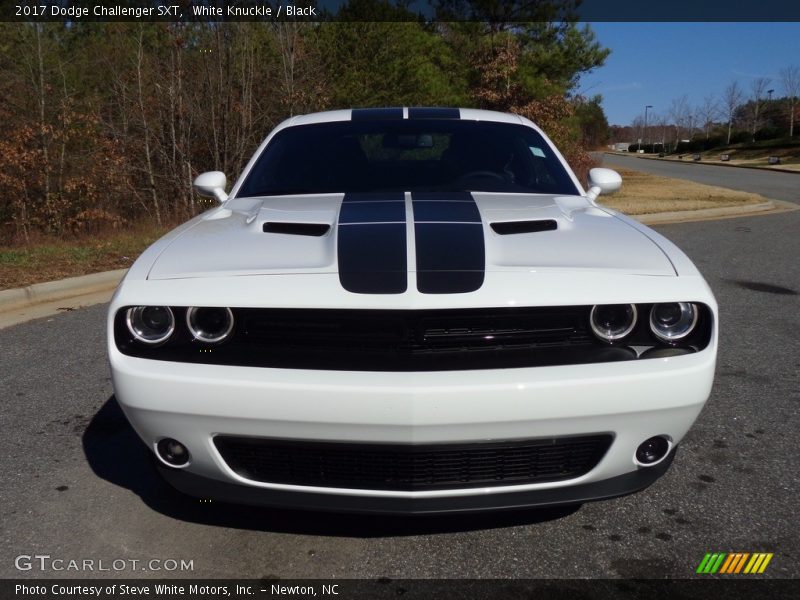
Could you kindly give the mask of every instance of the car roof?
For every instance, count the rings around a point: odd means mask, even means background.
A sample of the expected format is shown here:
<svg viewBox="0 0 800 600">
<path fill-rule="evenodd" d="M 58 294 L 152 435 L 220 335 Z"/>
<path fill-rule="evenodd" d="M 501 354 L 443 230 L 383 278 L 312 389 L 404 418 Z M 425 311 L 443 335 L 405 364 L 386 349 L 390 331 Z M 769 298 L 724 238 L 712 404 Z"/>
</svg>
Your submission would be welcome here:
<svg viewBox="0 0 800 600">
<path fill-rule="evenodd" d="M 327 111 L 295 116 L 281 123 L 281 128 L 286 127 L 331 122 L 367 119 L 396 119 L 435 118 L 469 120 L 521 124 L 529 124 L 528 120 L 513 114 L 480 109 L 466 108 L 436 107 L 388 107 L 384 108 L 362 108 Z"/>
</svg>

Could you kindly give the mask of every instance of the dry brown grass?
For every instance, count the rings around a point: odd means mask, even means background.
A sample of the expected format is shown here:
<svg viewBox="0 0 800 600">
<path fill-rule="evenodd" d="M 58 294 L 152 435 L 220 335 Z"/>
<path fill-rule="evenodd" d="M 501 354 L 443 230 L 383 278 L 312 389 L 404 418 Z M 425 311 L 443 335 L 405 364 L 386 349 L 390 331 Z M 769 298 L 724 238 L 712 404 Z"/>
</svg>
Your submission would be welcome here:
<svg viewBox="0 0 800 600">
<path fill-rule="evenodd" d="M 639 215 L 663 212 L 684 211 L 762 203 L 769 201 L 761 195 L 700 184 L 684 180 L 667 178 L 627 169 L 618 169 L 624 181 L 621 190 L 612 196 L 602 196 L 599 203 L 629 215 Z"/>
<path fill-rule="evenodd" d="M 27 286 L 32 284 L 92 273 L 129 267 L 142 251 L 166 231 L 153 228 L 136 231 L 116 232 L 91 238 L 73 239 L 44 238 L 25 246 L 0 247 L 0 290 Z"/>
</svg>

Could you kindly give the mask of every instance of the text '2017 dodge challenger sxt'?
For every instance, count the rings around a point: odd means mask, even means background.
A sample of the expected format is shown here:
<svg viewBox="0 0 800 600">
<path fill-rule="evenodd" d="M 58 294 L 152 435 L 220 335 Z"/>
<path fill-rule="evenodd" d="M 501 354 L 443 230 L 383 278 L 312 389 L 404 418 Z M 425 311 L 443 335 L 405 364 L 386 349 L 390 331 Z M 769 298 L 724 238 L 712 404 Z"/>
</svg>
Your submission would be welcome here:
<svg viewBox="0 0 800 600">
<path fill-rule="evenodd" d="M 656 232 L 596 203 L 597 195 L 618 189 L 620 177 L 608 169 L 592 169 L 586 192 L 550 140 L 531 122 L 519 116 L 472 109 L 391 108 L 346 110 L 292 117 L 270 133 L 227 195 L 225 174 L 210 171 L 196 178 L 195 188 L 221 204 L 176 229 L 145 251 L 128 272 L 112 300 L 108 318 L 108 340 L 115 395 L 134 428 L 154 454 L 161 473 L 178 489 L 196 496 L 244 503 L 342 511 L 432 513 L 575 503 L 618 496 L 645 488 L 667 470 L 678 444 L 701 411 L 712 386 L 717 340 L 716 301 L 697 269 L 677 247 Z"/>
</svg>

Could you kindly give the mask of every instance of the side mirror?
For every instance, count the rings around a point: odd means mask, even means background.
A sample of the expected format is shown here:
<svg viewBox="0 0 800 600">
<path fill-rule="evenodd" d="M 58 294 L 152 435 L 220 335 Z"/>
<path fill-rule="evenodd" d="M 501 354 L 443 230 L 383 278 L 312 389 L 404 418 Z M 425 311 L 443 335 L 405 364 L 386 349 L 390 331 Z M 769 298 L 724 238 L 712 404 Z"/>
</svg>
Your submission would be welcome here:
<svg viewBox="0 0 800 600">
<path fill-rule="evenodd" d="M 619 190 L 622 184 L 622 178 L 616 171 L 605 168 L 594 168 L 589 171 L 588 185 L 589 183 L 589 189 L 586 196 L 593 202 L 602 194 L 611 194 Z"/>
<path fill-rule="evenodd" d="M 225 188 L 227 183 L 226 175 L 222 172 L 218 171 L 212 171 L 203 173 L 196 177 L 193 183 L 193 187 L 201 196 L 215 198 L 221 203 L 224 203 L 228 198 Z"/>
</svg>

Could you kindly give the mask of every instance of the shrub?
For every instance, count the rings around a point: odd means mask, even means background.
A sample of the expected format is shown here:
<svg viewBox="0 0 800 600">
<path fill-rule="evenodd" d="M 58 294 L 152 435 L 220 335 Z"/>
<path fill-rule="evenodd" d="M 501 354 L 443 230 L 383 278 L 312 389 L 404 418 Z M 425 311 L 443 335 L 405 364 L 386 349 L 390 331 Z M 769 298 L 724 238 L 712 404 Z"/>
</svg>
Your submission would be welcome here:
<svg viewBox="0 0 800 600">
<path fill-rule="evenodd" d="M 781 130 L 775 127 L 766 127 L 757 131 L 755 135 L 755 141 L 766 140 L 771 140 L 780 138 L 784 134 Z"/>
<path fill-rule="evenodd" d="M 66 226 L 69 231 L 76 235 L 83 234 L 96 234 L 102 231 L 113 230 L 118 230 L 125 224 L 125 220 L 117 215 L 103 209 L 95 208 L 81 211 L 66 220 Z"/>
<path fill-rule="evenodd" d="M 730 144 L 747 143 L 752 141 L 752 133 L 745 131 L 737 131 L 732 134 Z"/>
</svg>

